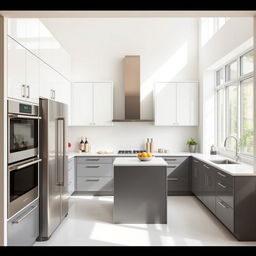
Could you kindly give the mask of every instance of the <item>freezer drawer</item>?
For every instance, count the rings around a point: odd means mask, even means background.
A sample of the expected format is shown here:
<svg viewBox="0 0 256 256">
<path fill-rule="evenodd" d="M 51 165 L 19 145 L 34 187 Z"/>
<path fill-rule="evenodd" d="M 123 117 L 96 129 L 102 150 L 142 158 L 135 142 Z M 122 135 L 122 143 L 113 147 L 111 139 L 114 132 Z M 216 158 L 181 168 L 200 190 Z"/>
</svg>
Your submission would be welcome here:
<svg viewBox="0 0 256 256">
<path fill-rule="evenodd" d="M 39 234 L 39 198 L 38 200 L 31 204 L 20 212 L 20 213 L 15 216 L 8 221 L 7 226 L 7 234 L 8 232 L 7 241 L 7 245 L 10 246 L 32 246 Z"/>
<path fill-rule="evenodd" d="M 113 178 L 111 177 L 77 177 L 77 191 L 113 191 Z"/>
</svg>

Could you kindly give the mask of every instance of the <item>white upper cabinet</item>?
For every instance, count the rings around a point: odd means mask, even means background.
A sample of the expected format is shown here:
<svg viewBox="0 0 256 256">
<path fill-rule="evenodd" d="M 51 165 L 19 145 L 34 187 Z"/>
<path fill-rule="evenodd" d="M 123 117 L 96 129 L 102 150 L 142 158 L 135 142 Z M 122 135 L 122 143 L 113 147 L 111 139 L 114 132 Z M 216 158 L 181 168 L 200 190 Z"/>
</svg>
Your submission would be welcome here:
<svg viewBox="0 0 256 256">
<path fill-rule="evenodd" d="M 113 113 L 113 82 L 85 82 L 83 83 L 73 83 L 71 89 L 72 93 L 71 108 L 72 113 L 70 125 L 79 126 L 108 126 L 112 125 Z"/>
<path fill-rule="evenodd" d="M 71 108 L 72 112 L 71 119 L 71 125 L 81 126 L 86 125 L 84 126 L 93 125 L 93 84 L 91 83 L 73 83 L 71 88 L 72 92 L 72 97 Z"/>
<path fill-rule="evenodd" d="M 7 70 L 8 78 L 8 97 L 16 99 L 30 102 L 35 103 L 39 103 L 39 61 L 36 57 L 14 40 L 8 36 L 8 66 Z"/>
<path fill-rule="evenodd" d="M 157 83 L 155 87 L 154 88 L 154 96 L 155 118 L 155 125 L 161 125 L 165 126 L 176 125 L 177 119 L 176 102 L 176 98 L 177 92 L 175 83 L 172 84 L 168 83 Z"/>
<path fill-rule="evenodd" d="M 8 21 L 8 35 L 10 36 L 22 45 L 27 49 L 34 53 L 36 55 L 40 54 L 39 53 L 39 20 L 35 18 L 25 18 L 27 19 L 21 18 L 9 18 Z"/>
<path fill-rule="evenodd" d="M 199 99 L 198 94 L 198 83 L 194 82 L 179 82 L 175 83 L 173 82 L 165 83 L 159 82 L 155 84 L 154 93 L 155 125 L 160 126 L 198 126 L 198 103 Z"/>
<path fill-rule="evenodd" d="M 177 83 L 177 123 L 181 125 L 188 126 L 197 126 L 198 124 L 198 103 L 199 99 L 198 94 L 198 83 Z"/>
<path fill-rule="evenodd" d="M 52 34 L 42 22 L 40 22 L 39 27 L 40 42 L 39 45 L 39 55 L 41 59 L 45 61 L 45 62 L 56 70 L 61 74 L 67 79 L 70 79 L 71 60 L 70 56 L 62 46 L 55 38 Z"/>
<path fill-rule="evenodd" d="M 103 83 L 98 82 L 93 84 L 93 101 L 94 125 L 101 126 L 105 126 L 112 125 L 113 115 L 113 85 L 112 83 L 102 82 Z"/>
</svg>

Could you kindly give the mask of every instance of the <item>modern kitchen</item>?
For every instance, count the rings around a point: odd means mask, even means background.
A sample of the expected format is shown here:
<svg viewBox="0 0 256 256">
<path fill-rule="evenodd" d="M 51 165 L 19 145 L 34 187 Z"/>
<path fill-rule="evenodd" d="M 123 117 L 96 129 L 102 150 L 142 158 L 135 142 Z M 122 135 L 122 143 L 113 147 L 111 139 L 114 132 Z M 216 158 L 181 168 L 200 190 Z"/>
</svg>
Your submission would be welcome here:
<svg viewBox="0 0 256 256">
<path fill-rule="evenodd" d="M 65 11 L 1 11 L 0 16 L 0 125 L 0 189 L 0 245 L 9 247 L 18 246 L 230 246 L 256 246 L 256 121 L 254 113 L 256 109 L 254 82 L 255 56 L 256 11 Z"/>
</svg>

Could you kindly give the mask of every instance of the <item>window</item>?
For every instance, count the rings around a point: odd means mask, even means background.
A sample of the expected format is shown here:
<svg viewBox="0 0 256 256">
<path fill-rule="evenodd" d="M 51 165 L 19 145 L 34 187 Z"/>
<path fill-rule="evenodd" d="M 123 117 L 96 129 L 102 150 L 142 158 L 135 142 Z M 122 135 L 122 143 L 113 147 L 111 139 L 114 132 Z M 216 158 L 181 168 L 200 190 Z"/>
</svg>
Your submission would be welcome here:
<svg viewBox="0 0 256 256">
<path fill-rule="evenodd" d="M 234 136 L 238 139 L 239 145 L 239 153 L 249 155 L 253 155 L 253 86 L 254 88 L 253 79 L 253 49 L 240 56 L 216 70 L 216 84 L 217 106 L 217 143 L 219 149 L 224 148 L 224 141 L 227 136 Z M 229 139 L 226 144 L 226 148 L 231 151 L 235 151 L 235 140 Z"/>
</svg>

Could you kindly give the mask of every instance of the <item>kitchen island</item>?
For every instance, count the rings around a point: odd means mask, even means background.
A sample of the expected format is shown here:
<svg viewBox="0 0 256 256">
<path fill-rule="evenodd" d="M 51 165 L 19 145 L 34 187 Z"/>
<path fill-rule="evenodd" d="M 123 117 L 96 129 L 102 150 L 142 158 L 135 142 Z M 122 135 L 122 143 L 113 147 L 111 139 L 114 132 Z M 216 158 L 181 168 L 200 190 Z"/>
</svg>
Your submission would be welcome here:
<svg viewBox="0 0 256 256">
<path fill-rule="evenodd" d="M 115 159 L 113 164 L 114 168 L 114 197 L 113 220 L 114 223 L 143 223 L 152 224 L 156 223 L 167 224 L 167 163 L 163 158 L 158 157 L 148 161 L 141 161 L 136 157 L 120 157 Z"/>
</svg>

